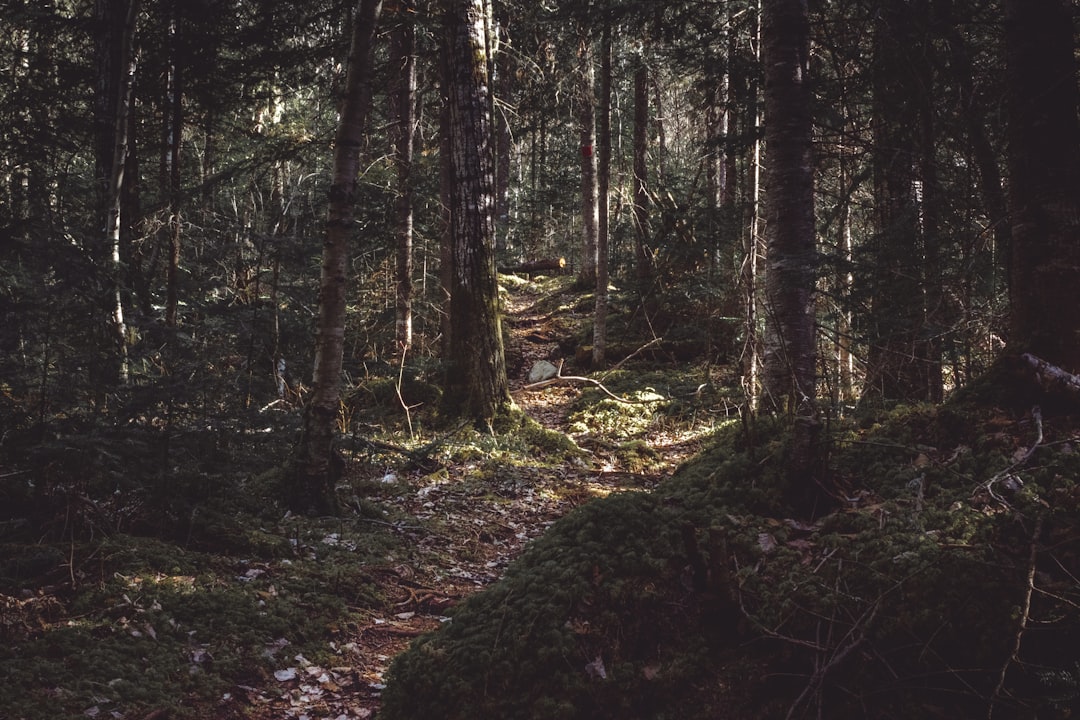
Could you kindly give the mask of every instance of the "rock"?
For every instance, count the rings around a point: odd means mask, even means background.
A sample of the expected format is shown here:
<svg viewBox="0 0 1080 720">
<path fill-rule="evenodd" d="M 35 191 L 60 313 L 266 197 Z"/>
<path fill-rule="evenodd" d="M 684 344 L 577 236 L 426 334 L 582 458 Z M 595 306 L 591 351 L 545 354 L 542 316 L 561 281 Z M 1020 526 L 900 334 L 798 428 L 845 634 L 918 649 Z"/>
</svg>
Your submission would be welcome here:
<svg viewBox="0 0 1080 720">
<path fill-rule="evenodd" d="M 534 364 L 528 374 L 527 380 L 530 384 L 554 378 L 558 375 L 558 368 L 551 362 L 544 360 L 540 360 Z"/>
</svg>

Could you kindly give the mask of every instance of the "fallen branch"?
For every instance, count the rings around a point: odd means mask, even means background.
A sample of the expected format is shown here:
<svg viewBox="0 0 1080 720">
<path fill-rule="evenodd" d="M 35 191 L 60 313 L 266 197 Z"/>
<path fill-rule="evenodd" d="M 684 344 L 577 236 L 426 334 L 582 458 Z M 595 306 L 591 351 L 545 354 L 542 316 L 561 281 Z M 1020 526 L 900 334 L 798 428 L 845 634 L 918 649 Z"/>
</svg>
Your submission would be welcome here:
<svg viewBox="0 0 1080 720">
<path fill-rule="evenodd" d="M 560 362 L 555 376 L 550 378 L 522 386 L 522 390 L 534 390 L 539 389 L 564 382 L 579 382 L 594 385 L 611 398 L 621 403 L 628 404 L 646 404 L 656 402 L 664 402 L 666 398 L 661 398 L 645 400 L 630 400 L 617 396 L 609 390 L 601 383 L 594 379 L 582 376 L 571 376 L 562 375 L 562 363 Z"/>
<path fill-rule="evenodd" d="M 1080 404 L 1080 378 L 1029 353 L 1021 354 L 1020 359 L 1032 373 L 1033 379 L 1040 390 L 1049 395 L 1062 397 L 1075 404 Z"/>
<path fill-rule="evenodd" d="M 434 439 L 430 442 L 416 449 L 411 449 L 392 444 L 355 435 L 351 436 L 353 440 L 368 450 L 393 453 L 406 457 L 413 466 L 420 466 L 431 459 L 431 455 L 469 423 L 464 420 L 448 432 Z"/>
<path fill-rule="evenodd" d="M 1041 512 L 1036 519 L 1032 535 L 1027 575 L 1027 583 L 1021 612 L 1010 655 L 1006 659 L 1001 669 L 997 683 L 991 695 L 987 714 L 988 720 L 992 720 L 996 702 L 1001 696 L 1004 689 L 1007 672 L 1013 662 L 1018 661 L 1021 644 L 1030 620 L 1031 600 L 1033 594 L 1038 550 L 1038 539 L 1041 533 L 1043 525 L 1043 515 Z"/>
</svg>

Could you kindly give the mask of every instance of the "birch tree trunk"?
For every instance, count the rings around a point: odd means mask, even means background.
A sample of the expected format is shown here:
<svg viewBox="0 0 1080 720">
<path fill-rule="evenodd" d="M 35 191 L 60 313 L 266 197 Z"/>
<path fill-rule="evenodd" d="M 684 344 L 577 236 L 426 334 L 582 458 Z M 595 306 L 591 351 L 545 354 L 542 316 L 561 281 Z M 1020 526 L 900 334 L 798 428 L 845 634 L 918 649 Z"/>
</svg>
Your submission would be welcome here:
<svg viewBox="0 0 1080 720">
<path fill-rule="evenodd" d="M 343 464 L 334 446 L 335 432 L 340 408 L 341 374 L 343 360 L 348 282 L 348 240 L 353 227 L 353 215 L 360 155 L 372 92 L 371 65 L 375 32 L 383 0 L 361 0 L 353 19 L 352 36 L 344 100 L 335 140 L 333 174 L 323 249 L 312 395 L 305 409 L 303 432 L 297 451 L 290 504 L 294 510 L 322 514 L 336 512 L 335 488 Z"/>
</svg>

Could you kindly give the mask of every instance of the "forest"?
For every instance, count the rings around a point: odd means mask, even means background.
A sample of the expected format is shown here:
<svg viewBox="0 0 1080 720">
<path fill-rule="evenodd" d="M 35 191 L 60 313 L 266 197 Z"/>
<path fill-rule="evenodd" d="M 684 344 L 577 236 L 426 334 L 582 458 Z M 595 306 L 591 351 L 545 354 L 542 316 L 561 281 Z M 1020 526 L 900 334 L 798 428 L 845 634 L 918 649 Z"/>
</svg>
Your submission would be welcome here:
<svg viewBox="0 0 1080 720">
<path fill-rule="evenodd" d="M 1080 709 L 1080 109 L 1077 0 L 0 0 L 0 698 L 0 719 L 461 719 L 1072 718 Z"/>
</svg>

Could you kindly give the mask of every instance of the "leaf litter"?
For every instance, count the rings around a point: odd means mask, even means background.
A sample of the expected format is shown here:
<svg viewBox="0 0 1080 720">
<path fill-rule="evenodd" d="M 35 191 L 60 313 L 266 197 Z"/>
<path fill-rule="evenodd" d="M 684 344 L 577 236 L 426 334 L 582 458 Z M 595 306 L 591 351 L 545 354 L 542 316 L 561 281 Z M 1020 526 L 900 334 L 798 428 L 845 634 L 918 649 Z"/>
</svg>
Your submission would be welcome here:
<svg viewBox="0 0 1080 720">
<path fill-rule="evenodd" d="M 378 499 L 415 523 L 388 523 L 408 541 L 409 557 L 394 557 L 371 572 L 387 602 L 384 611 L 363 610 L 343 643 L 331 643 L 333 667 L 315 665 L 296 655 L 274 672 L 274 685 L 246 693 L 245 717 L 261 720 L 275 718 L 357 720 L 374 717 L 379 709 L 385 674 L 393 658 L 418 637 L 449 621 L 446 613 L 460 601 L 497 580 L 528 543 L 573 508 L 590 499 L 625 490 L 642 491 L 652 488 L 701 447 L 701 433 L 654 422 L 642 438 L 647 445 L 663 449 L 659 462 L 646 473 L 626 471 L 601 438 L 580 438 L 593 447 L 591 460 L 570 459 L 555 467 L 505 466 L 492 473 L 485 464 L 474 461 L 454 464 L 427 474 L 388 469 L 371 479 L 371 485 L 384 490 Z M 516 343 L 522 370 L 511 382 L 515 401 L 525 413 L 548 429 L 564 432 L 583 388 L 556 385 L 534 391 L 520 389 L 528 369 L 538 360 L 552 357 L 558 352 L 554 342 L 536 343 L 536 337 L 557 337 L 557 333 L 532 333 L 546 318 L 530 314 L 520 295 L 511 295 L 511 309 L 519 321 L 510 323 L 511 343 Z M 609 673 L 599 655 L 584 670 L 600 678 Z M 329 532 L 320 540 L 325 545 L 349 547 L 341 535 Z"/>
</svg>

